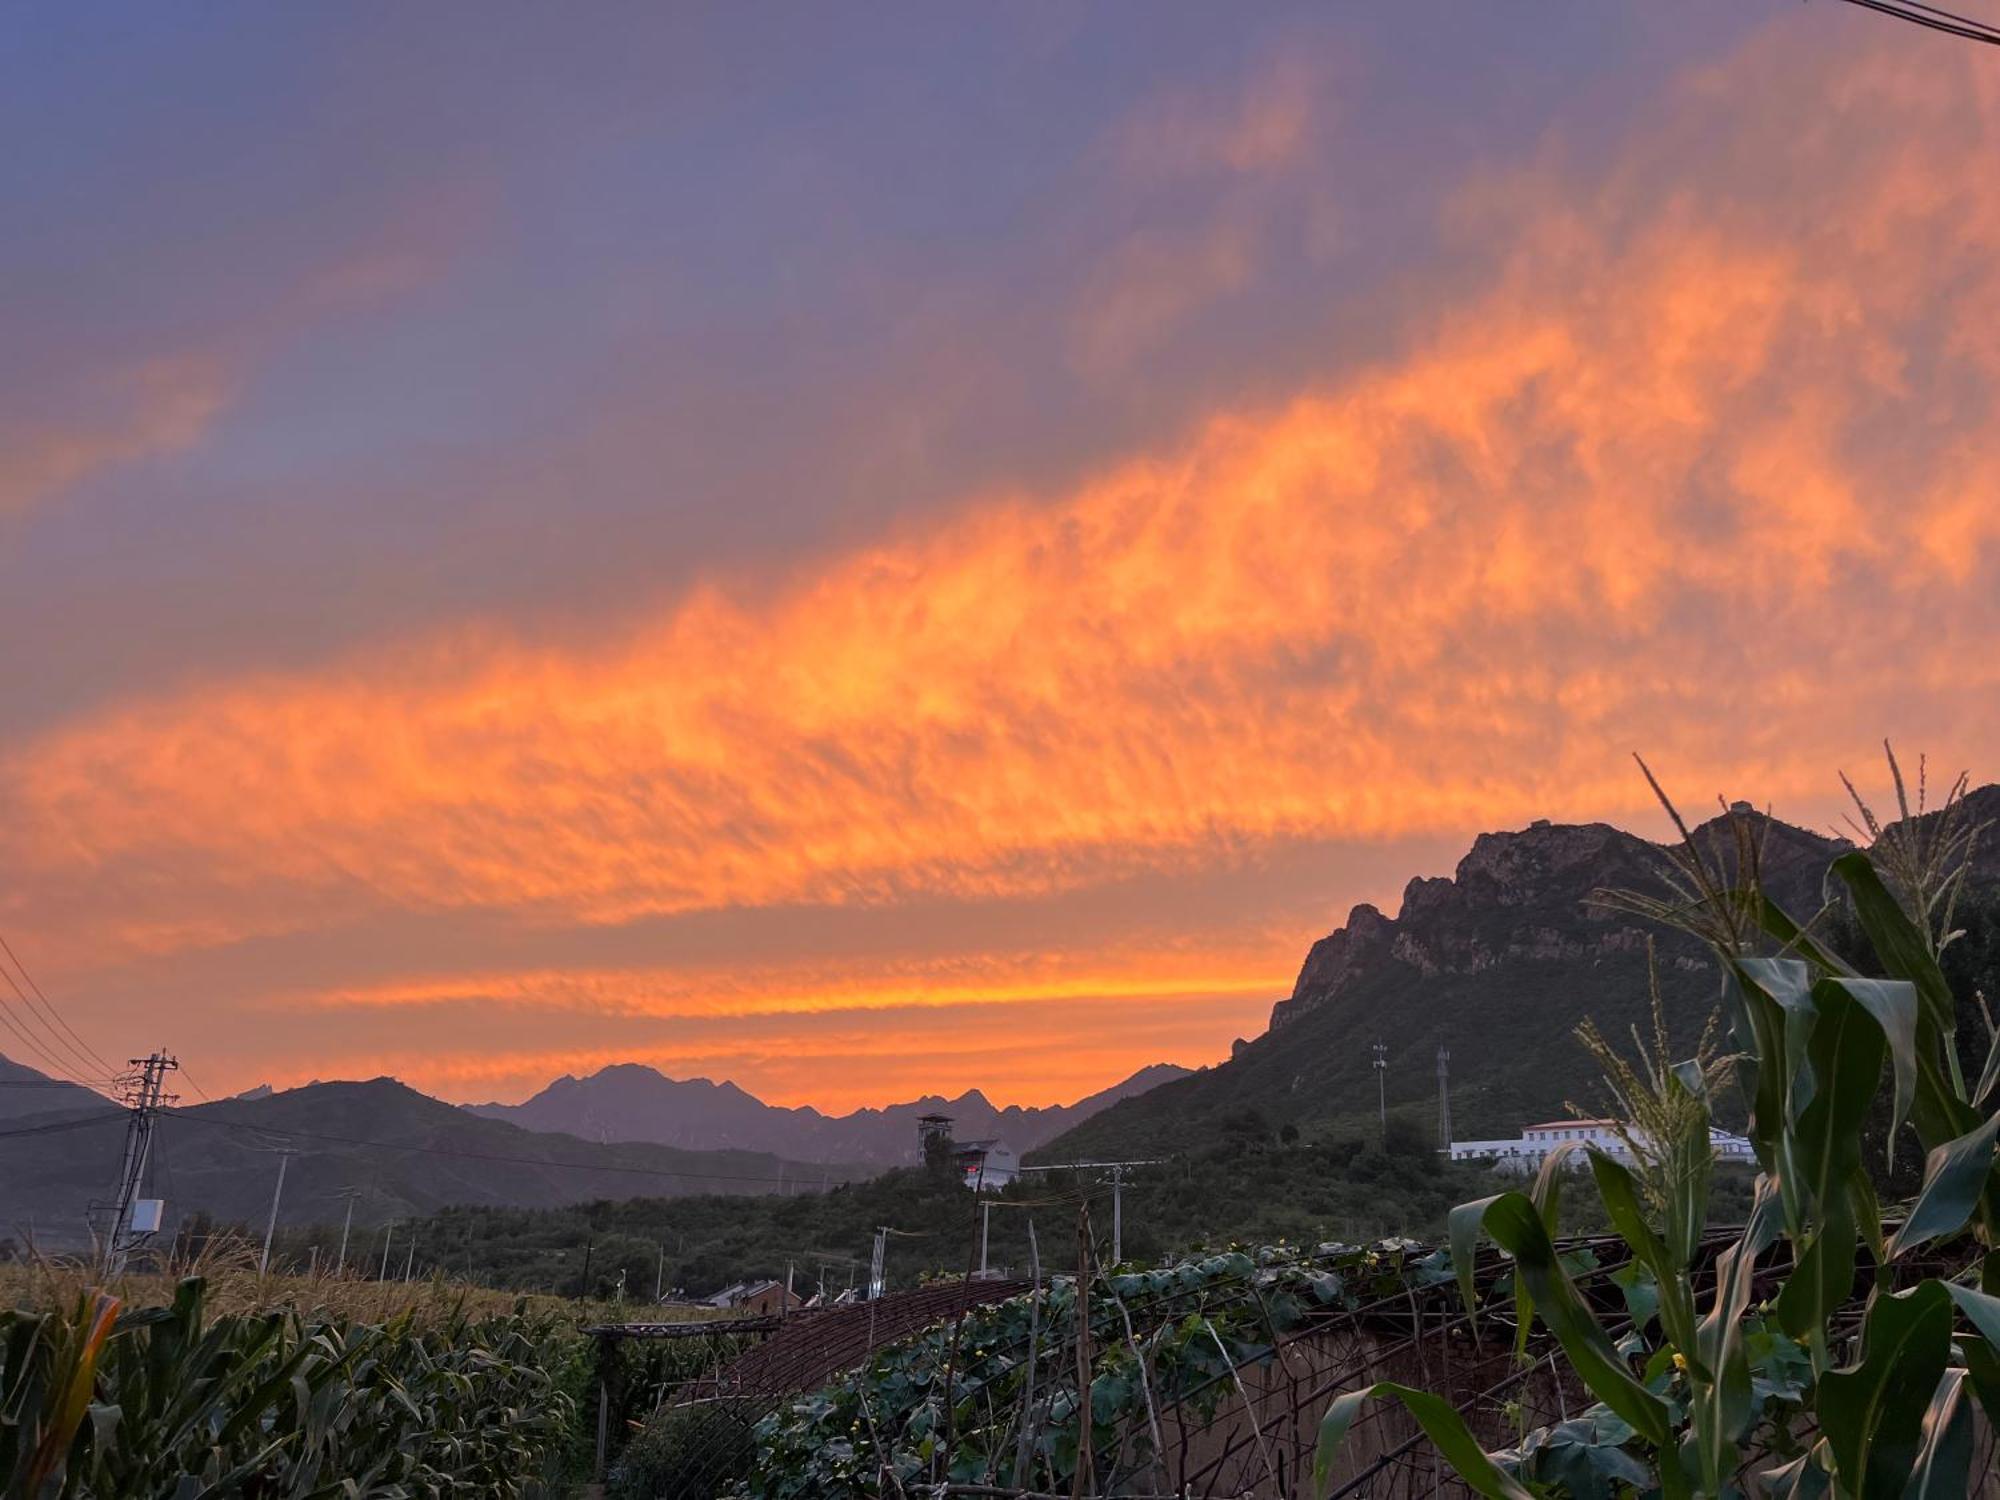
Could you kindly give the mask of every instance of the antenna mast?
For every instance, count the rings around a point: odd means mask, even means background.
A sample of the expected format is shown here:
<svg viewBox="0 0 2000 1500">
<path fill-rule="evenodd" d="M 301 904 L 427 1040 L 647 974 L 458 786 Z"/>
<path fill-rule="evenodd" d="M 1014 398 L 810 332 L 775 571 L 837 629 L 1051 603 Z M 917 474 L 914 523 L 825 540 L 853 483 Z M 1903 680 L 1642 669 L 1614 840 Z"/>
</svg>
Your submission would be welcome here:
<svg viewBox="0 0 2000 1500">
<path fill-rule="evenodd" d="M 1382 1139 L 1386 1142 L 1386 1079 L 1388 1047 L 1379 1040 L 1372 1045 L 1373 1060 L 1372 1065 L 1378 1079 L 1378 1115 Z"/>
<path fill-rule="evenodd" d="M 1439 1133 L 1438 1150 L 1449 1154 L 1452 1145 L 1453 1133 L 1449 1091 L 1448 1066 L 1451 1054 L 1447 1045 L 1440 1043 L 1437 1052 L 1437 1071 L 1439 1102 Z"/>
</svg>

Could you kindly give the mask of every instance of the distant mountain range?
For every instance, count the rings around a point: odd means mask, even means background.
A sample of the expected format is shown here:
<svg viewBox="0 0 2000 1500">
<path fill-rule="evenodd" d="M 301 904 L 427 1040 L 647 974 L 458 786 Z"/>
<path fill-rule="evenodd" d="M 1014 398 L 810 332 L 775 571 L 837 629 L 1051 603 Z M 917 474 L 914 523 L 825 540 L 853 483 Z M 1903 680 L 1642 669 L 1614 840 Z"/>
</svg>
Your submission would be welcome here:
<svg viewBox="0 0 2000 1500">
<path fill-rule="evenodd" d="M 1565 1115 L 1567 1103 L 1598 1107 L 1596 1070 L 1572 1034 L 1587 1015 L 1616 1042 L 1648 1014 L 1647 940 L 1656 940 L 1663 998 L 1680 1043 L 1689 1046 L 1719 1002 L 1720 973 L 1696 942 L 1591 902 L 1600 888 L 1661 889 L 1662 848 L 1612 826 L 1536 823 L 1525 830 L 1480 835 L 1450 878 L 1412 879 L 1395 917 L 1363 904 L 1307 954 L 1291 996 L 1275 1005 L 1266 1034 L 1237 1044 L 1229 1061 L 1107 1108 L 1041 1148 L 1044 1160 L 1161 1154 L 1235 1130 L 1368 1130 L 1378 1107 L 1371 1046 L 1387 1046 L 1387 1107 L 1426 1133 L 1436 1132 L 1439 1112 L 1438 1048 L 1448 1046 L 1453 1135 L 1461 1139 L 1512 1135 L 1527 1123 Z M 1804 918 L 1819 910 L 1828 865 L 1851 844 L 1765 817 L 1738 803 L 1763 837 L 1763 878 L 1787 908 Z M 1979 843 L 1973 883 L 1990 894 L 1966 915 L 1979 929 L 1947 954 L 1952 963 L 1972 965 L 1966 991 L 2000 961 L 2000 830 Z M 1966 815 L 1975 822 L 2000 822 L 2000 786 L 1986 786 L 1967 798 Z M 1721 850 L 1734 848 L 1724 818 L 1695 830 Z"/>
<path fill-rule="evenodd" d="M 384 1077 L 364 1082 L 335 1082 L 175 1109 L 157 1121 L 150 1193 L 168 1200 L 168 1230 L 184 1215 L 204 1210 L 219 1221 L 261 1225 L 270 1206 L 281 1148 L 293 1150 L 280 1211 L 283 1223 L 338 1223 L 353 1189 L 357 1225 L 426 1214 L 449 1205 L 556 1207 L 592 1200 L 702 1193 L 763 1194 L 828 1184 L 867 1175 L 865 1168 L 801 1162 L 754 1150 L 687 1151 L 650 1143 L 602 1143 L 482 1118 Z M 0 1237 L 71 1247 L 82 1237 L 86 1209 L 114 1188 L 124 1136 L 125 1111 L 94 1095 L 81 1106 L 14 1118 L 0 1132 Z"/>
<path fill-rule="evenodd" d="M 646 1141 L 694 1150 L 737 1149 L 768 1151 L 808 1161 L 839 1161 L 887 1168 L 916 1160 L 919 1115 L 950 1115 L 958 1139 L 1000 1138 L 1019 1151 L 1032 1149 L 1118 1102 L 1189 1074 L 1187 1069 L 1168 1064 L 1153 1064 L 1112 1086 L 1066 1106 L 998 1108 L 976 1089 L 951 1099 L 931 1095 L 910 1102 L 829 1116 L 811 1107 L 769 1106 L 730 1082 L 672 1079 L 647 1066 L 621 1063 L 581 1078 L 565 1075 L 520 1105 L 487 1104 L 467 1107 L 474 1113 L 534 1130 L 560 1131 L 594 1140 Z"/>
<path fill-rule="evenodd" d="M 277 1093 L 262 1087 L 230 1099 L 172 1109 L 156 1122 L 150 1195 L 167 1199 L 167 1230 L 198 1210 L 222 1222 L 261 1224 L 268 1213 L 281 1149 L 293 1150 L 279 1213 L 283 1223 L 338 1222 L 351 1190 L 359 1226 L 419 1216 L 453 1205 L 556 1207 L 600 1199 L 811 1190 L 861 1177 L 914 1156 L 917 1114 L 936 1112 L 956 1116 L 960 1138 L 1000 1135 L 1023 1150 L 1132 1092 L 1185 1072 L 1163 1064 L 1067 1108 L 997 1110 L 975 1090 L 954 1100 L 933 1098 L 836 1117 L 763 1105 L 733 1085 L 675 1081 L 637 1065 L 607 1069 L 587 1079 L 562 1079 L 523 1105 L 457 1108 L 384 1077 L 364 1082 L 318 1082 Z M 87 1209 L 114 1189 L 124 1139 L 125 1111 L 99 1094 L 0 1057 L 0 1237 L 69 1249 L 84 1241 Z"/>
</svg>

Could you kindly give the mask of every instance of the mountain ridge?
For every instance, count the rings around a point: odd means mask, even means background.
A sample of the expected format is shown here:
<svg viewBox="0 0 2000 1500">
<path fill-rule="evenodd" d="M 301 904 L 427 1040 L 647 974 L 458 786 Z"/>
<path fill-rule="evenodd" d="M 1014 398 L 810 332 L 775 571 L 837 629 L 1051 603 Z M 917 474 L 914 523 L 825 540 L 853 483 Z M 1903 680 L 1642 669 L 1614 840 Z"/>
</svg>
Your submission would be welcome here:
<svg viewBox="0 0 2000 1500">
<path fill-rule="evenodd" d="M 1233 1130 L 1267 1134 L 1281 1127 L 1359 1133 L 1373 1128 L 1379 1086 L 1389 1112 L 1434 1137 L 1439 1125 L 1438 1048 L 1448 1048 L 1453 1135 L 1459 1139 L 1511 1135 L 1529 1120 L 1564 1116 L 1570 1103 L 1596 1108 L 1597 1071 L 1571 1033 L 1587 1016 L 1616 1041 L 1647 1016 L 1648 952 L 1657 953 L 1659 981 L 1675 1043 L 1690 1045 L 1719 1001 L 1720 971 L 1696 941 L 1593 899 L 1603 888 L 1662 891 L 1667 848 L 1607 824 L 1558 824 L 1538 819 L 1524 829 L 1480 834 L 1448 877 L 1412 878 L 1394 917 L 1365 902 L 1308 950 L 1291 994 L 1275 1004 L 1265 1033 L 1237 1043 L 1229 1061 L 1110 1107 L 1040 1148 L 1042 1158 L 1163 1154 Z M 1780 903 L 1803 918 L 1820 909 L 1828 865 L 1853 842 L 1790 824 L 1738 803 L 1692 831 L 1728 867 L 1734 860 L 1733 820 L 1745 820 L 1760 842 L 1762 876 Z M 2000 891 L 2000 837 L 1988 837 L 1975 850 L 1974 883 Z M 1970 791 L 1964 814 L 1976 823 L 2000 821 L 2000 785 Z M 1375 1077 L 1373 1045 L 1388 1047 L 1386 1073 Z"/>
<path fill-rule="evenodd" d="M 1068 1105 L 997 1107 L 977 1087 L 952 1098 L 934 1094 L 885 1106 L 868 1106 L 834 1116 L 810 1106 L 770 1106 L 729 1080 L 673 1079 L 644 1064 L 621 1062 L 581 1078 L 566 1074 L 518 1105 L 489 1104 L 465 1106 L 470 1113 L 538 1129 L 553 1129 L 588 1138 L 649 1141 L 689 1149 L 752 1149 L 774 1151 L 804 1160 L 832 1160 L 886 1167 L 910 1163 L 917 1155 L 917 1116 L 928 1113 L 950 1114 L 961 1139 L 999 1138 L 1026 1152 L 1122 1099 L 1189 1073 L 1174 1064 L 1156 1063 Z"/>
<path fill-rule="evenodd" d="M 864 1170 L 741 1150 L 689 1151 L 647 1142 L 602 1143 L 485 1119 L 384 1077 L 370 1080 L 316 1083 L 250 1100 L 228 1099 L 166 1110 L 156 1123 L 149 1195 L 167 1199 L 166 1232 L 199 1210 L 222 1222 L 261 1222 L 271 1206 L 280 1149 L 294 1151 L 280 1200 L 280 1223 L 338 1222 L 352 1190 L 356 1226 L 434 1213 L 445 1206 L 555 1208 L 592 1200 L 705 1193 L 781 1193 L 806 1184 L 815 1189 L 866 1175 Z M 124 1111 L 104 1101 L 102 1111 L 58 1112 L 14 1121 L 0 1136 L 0 1236 L 76 1244 L 86 1240 L 85 1211 L 112 1191 L 123 1142 Z"/>
<path fill-rule="evenodd" d="M 0 1122 L 111 1105 L 110 1101 L 87 1087 L 54 1077 L 25 1064 L 0 1055 Z"/>
</svg>

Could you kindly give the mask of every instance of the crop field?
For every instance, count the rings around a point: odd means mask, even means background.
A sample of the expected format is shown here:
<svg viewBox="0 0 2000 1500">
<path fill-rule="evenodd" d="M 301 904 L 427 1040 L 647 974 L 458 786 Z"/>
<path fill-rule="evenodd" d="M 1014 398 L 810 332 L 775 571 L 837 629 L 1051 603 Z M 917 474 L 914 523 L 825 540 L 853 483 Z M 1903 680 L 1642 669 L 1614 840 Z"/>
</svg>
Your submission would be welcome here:
<svg viewBox="0 0 2000 1500">
<path fill-rule="evenodd" d="M 672 1367 L 603 1350 L 581 1330 L 607 1321 L 699 1319 L 701 1310 L 582 1303 L 443 1282 L 370 1281 L 351 1276 L 259 1275 L 253 1247 L 223 1241 L 192 1261 L 100 1281 L 85 1264 L 45 1257 L 0 1267 L 0 1493 L 56 1500 L 207 1495 L 544 1497 L 573 1493 L 589 1475 L 597 1393 L 615 1389 L 621 1402 L 636 1404 Z"/>
</svg>

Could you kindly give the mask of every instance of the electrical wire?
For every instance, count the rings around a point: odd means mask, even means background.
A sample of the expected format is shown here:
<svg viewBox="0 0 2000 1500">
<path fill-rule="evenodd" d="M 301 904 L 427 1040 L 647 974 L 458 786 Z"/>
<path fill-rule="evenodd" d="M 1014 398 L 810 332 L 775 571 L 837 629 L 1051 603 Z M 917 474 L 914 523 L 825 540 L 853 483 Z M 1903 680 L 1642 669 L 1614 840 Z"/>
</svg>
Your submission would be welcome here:
<svg viewBox="0 0 2000 1500">
<path fill-rule="evenodd" d="M 65 1079 L 47 1078 L 12 1080 L 0 1080 L 0 1088 L 54 1088 L 72 1090 L 85 1087 Z"/>
<path fill-rule="evenodd" d="M 1842 0 L 1849 4 L 1966 40 L 2000 46 L 2000 27 L 1913 0 Z"/>
<path fill-rule="evenodd" d="M 96 1075 L 108 1081 L 118 1071 L 80 1037 L 46 995 L 6 940 L 4 934 L 0 934 L 0 950 L 28 984 L 28 992 L 23 991 L 11 972 L 0 966 L 0 974 L 6 974 L 9 985 L 34 1015 L 38 1003 L 41 1013 L 40 1022 L 44 1029 L 81 1066 L 81 1071 L 85 1076 Z"/>
<path fill-rule="evenodd" d="M 108 1112 L 74 1119 L 53 1122 L 31 1126 L 0 1130 L 0 1139 L 45 1135 L 96 1126 L 114 1122 L 124 1123 L 124 1112 Z"/>
<path fill-rule="evenodd" d="M 0 1023 L 16 1036 L 32 1058 L 38 1071 L 46 1071 L 52 1079 L 82 1087 L 91 1087 L 85 1080 L 73 1076 L 71 1068 L 52 1055 L 42 1044 L 15 1019 L 12 1007 L 0 995 Z"/>
</svg>

